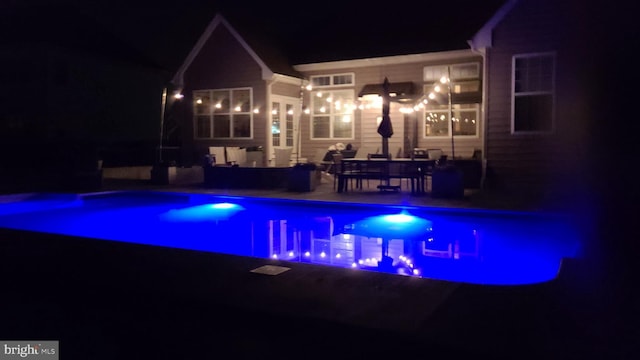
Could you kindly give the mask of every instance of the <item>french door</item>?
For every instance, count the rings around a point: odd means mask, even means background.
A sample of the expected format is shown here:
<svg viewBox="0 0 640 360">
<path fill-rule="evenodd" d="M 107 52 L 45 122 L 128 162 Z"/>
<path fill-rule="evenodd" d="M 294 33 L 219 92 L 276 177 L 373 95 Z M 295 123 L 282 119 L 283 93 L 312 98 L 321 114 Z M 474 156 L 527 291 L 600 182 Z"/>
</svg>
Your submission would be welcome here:
<svg viewBox="0 0 640 360">
<path fill-rule="evenodd" d="M 297 153 L 297 147 L 298 135 L 297 137 L 298 127 L 297 121 L 299 118 L 299 99 L 291 97 L 277 96 L 272 96 L 271 111 L 271 135 L 273 148 L 293 148 L 293 153 Z"/>
</svg>

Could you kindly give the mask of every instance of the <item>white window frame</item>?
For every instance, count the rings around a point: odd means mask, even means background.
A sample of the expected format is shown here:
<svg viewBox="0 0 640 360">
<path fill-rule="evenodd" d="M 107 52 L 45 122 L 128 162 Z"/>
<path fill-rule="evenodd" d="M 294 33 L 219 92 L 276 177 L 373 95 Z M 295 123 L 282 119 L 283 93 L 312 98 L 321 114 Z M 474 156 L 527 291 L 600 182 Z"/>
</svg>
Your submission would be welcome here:
<svg viewBox="0 0 640 360">
<path fill-rule="evenodd" d="M 479 61 L 461 63 L 432 65 L 423 67 L 423 90 L 426 95 L 435 84 L 439 84 L 442 76 L 446 76 L 451 72 L 451 81 L 447 86 L 455 86 L 457 82 L 462 83 L 475 80 L 480 81 L 481 77 Z M 427 116 L 428 112 L 445 113 L 448 119 L 449 115 L 448 109 L 430 109 L 428 104 L 423 107 L 422 114 L 422 138 L 426 140 L 431 139 L 447 139 L 453 136 L 457 138 L 480 138 L 480 118 L 481 114 L 479 109 L 481 104 L 477 103 L 454 103 L 453 106 L 468 106 L 473 105 L 476 113 L 476 126 L 475 135 L 453 135 L 453 124 L 450 118 L 448 122 L 448 131 L 447 135 L 428 136 L 426 132 Z M 456 68 L 471 66 L 475 67 L 475 73 L 465 76 L 456 76 Z M 440 74 L 431 76 L 435 69 L 440 69 Z M 469 107 L 462 109 L 458 109 L 458 111 L 473 111 Z M 448 98 L 446 103 L 448 106 Z"/>
<path fill-rule="evenodd" d="M 342 113 L 334 113 L 334 106 L 329 106 L 330 112 L 322 115 L 316 115 L 314 107 L 316 103 L 318 93 L 330 93 L 333 98 L 334 90 L 328 90 L 316 91 L 311 91 L 311 112 L 309 116 L 310 136 L 310 140 L 351 140 L 355 139 L 355 105 L 350 110 Z M 341 115 L 349 115 L 351 118 L 351 137 L 338 137 L 334 136 L 334 121 L 335 117 Z M 323 117 L 328 116 L 330 120 L 329 125 L 329 137 L 315 137 L 314 132 L 314 127 L 313 125 L 315 117 Z M 335 89 L 334 91 L 349 92 L 354 105 L 356 99 L 354 90 Z"/>
<path fill-rule="evenodd" d="M 465 62 L 467 63 L 445 64 L 426 66 L 423 69 L 423 82 L 434 82 L 439 81 L 442 75 L 436 79 L 432 79 L 428 74 L 431 70 L 440 68 L 445 70 L 445 75 L 447 67 L 451 67 L 451 80 L 459 80 L 480 79 L 480 62 Z M 470 66 L 468 65 L 472 65 L 476 67 L 475 75 L 469 76 L 465 76 L 455 77 L 455 69 L 465 66 Z"/>
<path fill-rule="evenodd" d="M 556 104 L 556 70 L 557 66 L 556 59 L 556 52 L 539 52 L 535 53 L 516 54 L 512 56 L 511 83 L 511 135 L 526 134 L 551 134 L 555 132 L 556 122 L 555 110 Z M 515 117 L 516 97 L 520 96 L 545 95 L 551 95 L 551 122 L 550 129 L 546 130 L 536 130 L 516 131 L 516 121 Z M 551 89 L 547 91 L 525 91 L 516 93 L 516 60 L 524 58 L 532 58 L 534 57 L 551 57 L 552 61 Z"/>
<path fill-rule="evenodd" d="M 193 126 L 194 139 L 237 139 L 248 140 L 253 139 L 254 133 L 253 100 L 253 91 L 252 87 L 240 87 L 236 88 L 204 89 L 192 90 L 193 106 Z M 213 104 L 209 105 L 211 106 L 208 116 L 209 116 L 209 137 L 202 137 L 198 136 L 198 118 L 204 116 L 204 114 L 198 114 L 196 110 L 197 93 L 208 92 L 210 98 L 213 98 L 213 93 L 220 91 L 228 91 L 230 100 L 229 109 L 229 113 L 215 113 L 217 115 L 229 115 L 230 137 L 214 137 L 214 123 L 213 125 L 214 114 Z M 234 136 L 234 115 L 249 115 L 250 123 L 250 134 L 248 137 L 242 136 L 243 137 Z M 249 111 L 235 112 L 233 105 L 233 92 L 239 90 L 249 90 Z"/>
<path fill-rule="evenodd" d="M 320 75 L 310 76 L 310 83 L 314 89 L 318 88 L 339 87 L 351 87 L 355 86 L 355 73 L 346 73 L 326 74 Z M 335 84 L 335 77 L 340 76 L 344 76 L 346 75 L 352 76 L 351 77 L 352 82 L 347 84 Z M 329 85 L 313 85 L 314 79 L 318 78 L 322 78 L 325 77 L 329 77 Z"/>
<path fill-rule="evenodd" d="M 453 133 L 453 124 L 449 116 L 449 107 L 441 109 L 428 109 L 428 105 L 423 109 L 422 124 L 422 129 L 421 131 L 423 140 L 444 139 L 449 139 Z M 448 126 L 447 135 L 429 136 L 426 133 L 427 114 L 430 113 L 443 113 L 446 115 Z M 479 137 L 480 121 L 480 104 L 476 103 L 471 103 L 467 104 L 452 104 L 461 106 L 463 108 L 453 109 L 452 113 L 465 111 L 466 112 L 470 112 L 475 110 L 475 116 L 476 120 L 475 127 L 475 135 L 453 135 L 456 138 L 465 138 L 470 139 Z"/>
</svg>

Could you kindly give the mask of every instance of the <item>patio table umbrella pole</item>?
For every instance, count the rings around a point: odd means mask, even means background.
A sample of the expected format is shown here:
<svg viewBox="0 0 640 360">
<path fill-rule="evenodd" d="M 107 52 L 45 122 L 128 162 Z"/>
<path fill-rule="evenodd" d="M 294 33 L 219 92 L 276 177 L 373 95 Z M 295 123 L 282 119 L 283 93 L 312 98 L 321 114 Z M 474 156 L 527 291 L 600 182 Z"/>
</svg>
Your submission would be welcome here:
<svg viewBox="0 0 640 360">
<path fill-rule="evenodd" d="M 161 108 L 160 131 L 160 136 L 158 150 L 158 164 L 162 164 L 163 160 L 162 156 L 163 148 L 164 126 L 165 115 L 167 104 L 167 95 L 168 89 L 164 86 L 162 94 Z"/>
<path fill-rule="evenodd" d="M 390 99 L 389 82 L 387 78 L 385 77 L 383 85 L 383 89 L 382 98 L 383 101 L 382 106 L 382 120 L 378 126 L 377 132 L 382 136 L 382 152 L 384 156 L 389 157 L 388 139 L 393 135 L 393 129 L 391 121 L 389 114 L 390 110 Z"/>
<path fill-rule="evenodd" d="M 448 98 L 448 104 L 449 120 L 451 124 L 451 146 L 452 152 L 451 157 L 451 161 L 455 163 L 455 157 L 454 134 L 454 126 L 455 126 L 454 122 L 452 106 L 452 99 L 451 82 L 450 65 L 447 69 L 447 76 Z"/>
</svg>

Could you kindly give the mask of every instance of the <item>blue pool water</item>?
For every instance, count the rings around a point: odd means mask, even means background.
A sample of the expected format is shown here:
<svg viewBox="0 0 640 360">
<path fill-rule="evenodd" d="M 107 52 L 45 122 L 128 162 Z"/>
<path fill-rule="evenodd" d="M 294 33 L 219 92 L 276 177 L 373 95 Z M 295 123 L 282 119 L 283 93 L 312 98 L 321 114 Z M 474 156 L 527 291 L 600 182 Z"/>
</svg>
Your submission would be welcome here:
<svg viewBox="0 0 640 360">
<path fill-rule="evenodd" d="M 95 194 L 44 194 L 0 197 L 0 228 L 5 228 L 168 247 L 306 263 L 368 271 L 379 271 L 401 275 L 480 284 L 525 284 L 549 281 L 558 275 L 562 259 L 578 256 L 580 245 L 574 230 L 566 218 L 558 215 L 479 210 L 453 210 L 405 206 L 371 205 L 237 197 L 163 192 L 115 192 Z"/>
</svg>

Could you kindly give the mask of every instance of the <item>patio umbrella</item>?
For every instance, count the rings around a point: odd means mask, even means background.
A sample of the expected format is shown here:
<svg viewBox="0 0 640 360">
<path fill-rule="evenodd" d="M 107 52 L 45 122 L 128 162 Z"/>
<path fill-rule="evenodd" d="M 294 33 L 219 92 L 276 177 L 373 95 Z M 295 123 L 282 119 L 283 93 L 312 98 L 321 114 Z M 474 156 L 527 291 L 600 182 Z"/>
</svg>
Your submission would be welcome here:
<svg viewBox="0 0 640 360">
<path fill-rule="evenodd" d="M 389 82 L 387 78 L 385 77 L 383 85 L 383 92 L 382 96 L 383 100 L 382 111 L 382 120 L 379 125 L 377 131 L 382 137 L 382 151 L 383 155 L 388 156 L 389 154 L 388 144 L 388 140 L 393 134 L 393 129 L 391 121 L 389 114 L 390 110 L 390 101 Z"/>
</svg>

